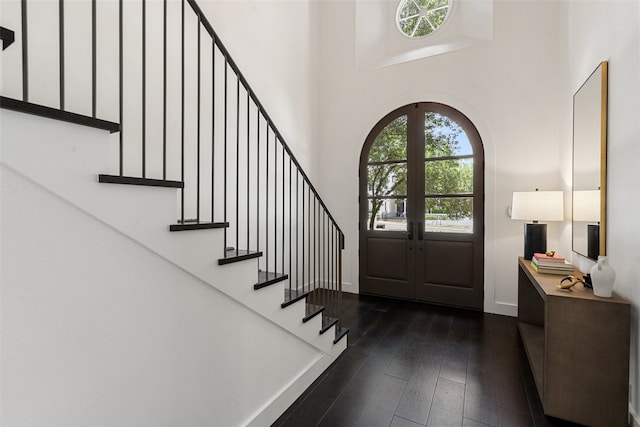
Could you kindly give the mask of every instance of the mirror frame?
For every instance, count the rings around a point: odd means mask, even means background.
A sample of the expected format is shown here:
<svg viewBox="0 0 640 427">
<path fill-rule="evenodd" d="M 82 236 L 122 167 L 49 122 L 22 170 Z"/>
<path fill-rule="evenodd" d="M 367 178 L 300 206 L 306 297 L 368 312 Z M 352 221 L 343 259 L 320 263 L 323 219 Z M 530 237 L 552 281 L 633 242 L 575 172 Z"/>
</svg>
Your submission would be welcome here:
<svg viewBox="0 0 640 427">
<path fill-rule="evenodd" d="M 596 260 L 598 256 L 606 255 L 606 192 L 607 164 L 607 120 L 608 62 L 603 60 L 576 92 L 573 98 L 573 141 L 572 164 L 572 250 L 585 257 Z M 576 137 L 580 130 L 578 127 L 582 125 L 576 118 L 576 103 L 581 94 L 584 95 L 587 85 L 599 83 L 600 91 L 599 99 L 592 99 L 594 105 L 590 108 L 599 108 L 600 124 L 599 135 L 594 138 L 599 138 L 599 159 L 594 159 L 594 163 L 599 165 L 599 177 L 593 177 L 598 180 L 600 193 L 599 202 L 599 239 L 598 254 L 583 253 L 576 245 L 576 208 L 575 204 L 576 192 L 585 189 L 581 188 L 576 189 L 576 158 L 584 158 L 584 151 Z M 599 190 L 589 188 L 586 190 Z M 593 151 L 592 156 L 597 155 Z"/>
</svg>

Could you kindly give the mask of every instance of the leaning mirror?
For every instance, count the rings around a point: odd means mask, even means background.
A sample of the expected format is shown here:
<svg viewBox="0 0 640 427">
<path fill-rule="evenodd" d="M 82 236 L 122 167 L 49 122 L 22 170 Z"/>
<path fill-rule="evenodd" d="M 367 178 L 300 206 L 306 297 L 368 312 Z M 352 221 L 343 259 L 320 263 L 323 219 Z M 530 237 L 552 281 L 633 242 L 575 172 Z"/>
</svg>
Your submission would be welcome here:
<svg viewBox="0 0 640 427">
<path fill-rule="evenodd" d="M 573 159 L 572 214 L 572 248 L 574 252 L 595 260 L 600 255 L 605 255 L 606 209 L 606 150 L 607 128 L 607 62 L 603 61 L 576 92 L 573 98 Z"/>
</svg>

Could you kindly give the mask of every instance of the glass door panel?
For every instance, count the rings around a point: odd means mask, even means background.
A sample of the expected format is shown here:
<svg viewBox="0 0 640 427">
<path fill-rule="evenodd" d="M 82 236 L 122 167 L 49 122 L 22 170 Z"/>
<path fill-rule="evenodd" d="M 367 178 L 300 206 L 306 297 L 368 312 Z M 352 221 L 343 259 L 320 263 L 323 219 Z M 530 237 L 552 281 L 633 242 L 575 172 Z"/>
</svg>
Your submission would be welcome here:
<svg viewBox="0 0 640 427">
<path fill-rule="evenodd" d="M 368 203 L 367 230 L 384 231 L 407 231 L 407 141 L 407 115 L 402 115 L 386 125 L 376 138 L 370 150 L 367 165 L 367 193 Z"/>
</svg>

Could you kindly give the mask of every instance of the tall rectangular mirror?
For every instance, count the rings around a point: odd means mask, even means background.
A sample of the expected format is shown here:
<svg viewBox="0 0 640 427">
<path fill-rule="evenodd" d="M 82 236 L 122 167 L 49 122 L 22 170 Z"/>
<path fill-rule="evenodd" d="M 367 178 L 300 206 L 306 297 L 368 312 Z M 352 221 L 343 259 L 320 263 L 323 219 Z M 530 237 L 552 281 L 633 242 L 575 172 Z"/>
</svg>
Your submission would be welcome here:
<svg viewBox="0 0 640 427">
<path fill-rule="evenodd" d="M 599 255 L 605 255 L 606 211 L 606 166 L 607 122 L 607 79 L 608 63 L 603 61 L 576 92 L 573 98 L 573 156 L 572 215 L 572 248 L 574 252 L 589 258 L 596 260 Z"/>
</svg>

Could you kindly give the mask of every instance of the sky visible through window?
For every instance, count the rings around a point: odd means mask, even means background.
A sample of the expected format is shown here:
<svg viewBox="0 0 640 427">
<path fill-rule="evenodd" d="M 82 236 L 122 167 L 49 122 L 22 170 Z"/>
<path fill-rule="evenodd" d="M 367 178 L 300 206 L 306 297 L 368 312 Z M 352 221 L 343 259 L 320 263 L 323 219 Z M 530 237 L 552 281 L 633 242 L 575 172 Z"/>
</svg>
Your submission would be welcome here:
<svg viewBox="0 0 640 427">
<path fill-rule="evenodd" d="M 454 127 L 448 126 L 439 126 L 433 129 L 435 133 L 441 133 L 447 135 L 456 134 L 454 133 L 459 132 L 455 139 L 458 143 L 454 153 L 452 154 L 458 156 L 473 155 L 471 144 L 465 132 L 461 128 L 454 124 Z"/>
</svg>

